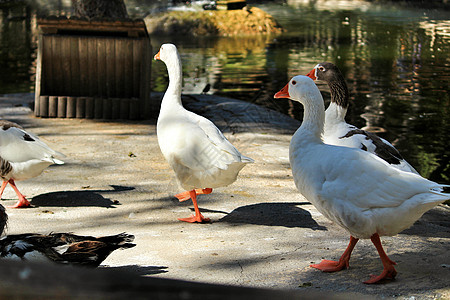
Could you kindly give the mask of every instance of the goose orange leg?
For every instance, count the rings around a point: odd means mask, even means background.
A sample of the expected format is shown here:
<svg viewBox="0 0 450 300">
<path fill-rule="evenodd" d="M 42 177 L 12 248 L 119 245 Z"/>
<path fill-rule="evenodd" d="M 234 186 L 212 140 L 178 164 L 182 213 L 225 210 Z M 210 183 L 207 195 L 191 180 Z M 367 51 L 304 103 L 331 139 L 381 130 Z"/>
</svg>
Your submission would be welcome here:
<svg viewBox="0 0 450 300">
<path fill-rule="evenodd" d="M 188 192 L 189 194 L 189 198 L 185 199 L 184 200 L 185 196 L 183 196 L 177 197 L 180 195 L 185 193 L 178 194 L 175 196 L 179 199 L 182 197 L 183 200 L 179 201 L 184 201 L 188 199 L 192 199 L 193 205 L 194 205 L 195 215 L 192 216 L 187 218 L 178 218 L 178 220 L 191 223 L 196 223 L 194 222 L 200 223 L 209 222 L 210 220 L 209 218 L 205 218 L 200 212 L 198 206 L 196 198 L 197 198 L 197 190 L 192 190 Z M 199 190 L 201 195 L 202 194 L 208 194 L 212 192 L 212 189 L 202 189 L 204 190 Z"/>
<path fill-rule="evenodd" d="M 350 236 L 350 240 L 349 244 L 339 260 L 339 261 L 326 260 L 322 260 L 322 262 L 318 264 L 313 264 L 309 266 L 323 271 L 324 272 L 336 272 L 349 267 L 349 262 L 351 255 L 352 252 L 355 246 L 359 239 L 355 238 L 352 236 Z"/>
<path fill-rule="evenodd" d="M 15 183 L 13 179 L 10 179 L 7 183 L 3 182 L 0 192 L 2 193 L 8 182 L 14 190 L 18 196 L 19 199 L 17 203 L 13 206 L 10 207 L 12 208 L 21 208 L 30 207 L 30 204 L 23 194 L 22 195 L 16 186 Z"/>
<path fill-rule="evenodd" d="M 377 283 L 381 280 L 386 279 L 394 279 L 397 273 L 397 272 L 393 266 L 394 265 L 396 265 L 396 263 L 389 259 L 384 250 L 382 246 L 381 241 L 379 235 L 376 233 L 370 237 L 372 242 L 375 246 L 379 254 L 381 260 L 383 264 L 384 268 L 383 272 L 379 275 L 371 275 L 371 279 L 368 280 L 363 283 L 370 284 Z"/>
<path fill-rule="evenodd" d="M 187 191 L 180 193 L 175 195 L 175 196 L 180 202 L 185 201 L 191 199 L 190 192 L 192 191 Z M 195 191 L 197 195 L 202 194 L 209 194 L 212 192 L 212 188 L 207 188 L 203 189 L 195 189 Z"/>
<path fill-rule="evenodd" d="M 4 181 L 3 180 L 2 185 L 0 189 L 0 200 L 1 198 L 1 197 L 8 183 L 8 181 Z"/>
</svg>

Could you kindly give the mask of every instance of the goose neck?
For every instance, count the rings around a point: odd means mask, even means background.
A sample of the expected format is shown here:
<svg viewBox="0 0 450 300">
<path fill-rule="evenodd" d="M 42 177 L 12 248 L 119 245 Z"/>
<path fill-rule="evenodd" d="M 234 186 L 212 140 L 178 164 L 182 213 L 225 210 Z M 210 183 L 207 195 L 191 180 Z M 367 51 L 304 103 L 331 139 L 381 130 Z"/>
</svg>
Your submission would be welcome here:
<svg viewBox="0 0 450 300">
<path fill-rule="evenodd" d="M 349 102 L 349 95 L 348 88 L 344 79 L 341 74 L 337 79 L 330 82 L 328 84 L 330 88 L 331 94 L 331 103 L 335 103 L 341 107 L 346 108 L 344 109 L 348 108 Z"/>
<path fill-rule="evenodd" d="M 344 121 L 347 112 L 347 108 L 339 105 L 335 102 L 331 102 L 325 112 L 326 125 L 328 122 L 329 124 L 338 123 Z"/>
<path fill-rule="evenodd" d="M 169 85 L 167 91 L 168 91 L 174 94 L 181 95 L 182 79 L 182 72 L 181 63 L 177 64 L 168 65 L 169 83 Z"/>
<path fill-rule="evenodd" d="M 309 96 L 316 97 L 320 97 L 320 101 L 306 101 L 304 105 L 304 115 L 302 123 L 298 131 L 302 136 L 301 139 L 309 142 L 322 143 L 322 137 L 324 129 L 325 114 L 323 100 L 321 97 L 320 93 Z"/>
<path fill-rule="evenodd" d="M 179 58 L 177 60 L 171 61 L 166 62 L 169 78 L 169 83 L 166 91 L 163 98 L 162 103 L 162 109 L 167 108 L 172 108 L 175 106 L 182 106 L 181 100 L 182 78 L 182 67 Z"/>
</svg>

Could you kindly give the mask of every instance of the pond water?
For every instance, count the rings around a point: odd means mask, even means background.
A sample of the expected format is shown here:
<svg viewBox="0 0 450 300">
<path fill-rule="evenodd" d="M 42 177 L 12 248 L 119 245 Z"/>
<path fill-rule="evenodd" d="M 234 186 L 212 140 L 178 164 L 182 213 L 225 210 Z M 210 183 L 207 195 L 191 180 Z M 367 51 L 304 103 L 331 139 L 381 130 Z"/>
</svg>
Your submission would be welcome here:
<svg viewBox="0 0 450 300">
<path fill-rule="evenodd" d="M 339 1 L 332 2 L 296 0 L 288 2 L 252 3 L 273 15 L 287 31 L 277 36 L 240 37 L 236 38 L 216 38 L 172 36 L 151 36 L 153 50 L 155 54 L 162 43 L 171 42 L 178 46 L 183 63 L 185 93 L 200 93 L 207 83 L 212 84 L 209 93 L 240 99 L 273 108 L 301 121 L 302 107 L 290 101 L 273 100 L 273 95 L 287 83 L 291 76 L 308 73 L 318 62 L 329 61 L 338 65 L 346 78 L 351 93 L 351 105 L 347 117 L 349 123 L 374 131 L 394 144 L 408 161 L 425 177 L 444 183 L 450 183 L 450 99 L 448 86 L 450 82 L 450 8 L 420 8 L 373 4 L 369 2 Z M 33 89 L 33 69 L 35 52 L 32 32 L 19 39 L 9 23 L 7 30 L 3 27 L 0 61 L 0 93 L 27 92 Z M 163 92 L 168 84 L 167 72 L 163 63 L 155 61 L 152 66 L 152 85 L 154 91 Z M 144 1 L 126 1 L 128 11 L 138 16 L 147 12 Z M 326 99 L 330 99 L 326 84 L 318 84 Z M 15 39 L 6 37 L 13 34 Z"/>
</svg>

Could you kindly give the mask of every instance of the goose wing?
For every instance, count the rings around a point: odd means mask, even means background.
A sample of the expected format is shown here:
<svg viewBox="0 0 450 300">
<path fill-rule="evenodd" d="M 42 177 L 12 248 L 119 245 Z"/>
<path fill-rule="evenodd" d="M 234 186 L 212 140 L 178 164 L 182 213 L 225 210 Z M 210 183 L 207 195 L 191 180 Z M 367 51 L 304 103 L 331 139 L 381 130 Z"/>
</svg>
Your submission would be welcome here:
<svg viewBox="0 0 450 300">
<path fill-rule="evenodd" d="M 321 155 L 322 180 L 323 184 L 319 188 L 319 194 L 325 198 L 343 202 L 348 201 L 363 210 L 385 207 L 396 207 L 401 205 L 406 201 L 419 194 L 429 193 L 434 189 L 438 189 L 439 185 L 420 176 L 412 173 L 399 170 L 391 166 L 383 160 L 372 154 L 358 149 L 337 147 L 325 145 L 334 148 L 330 151 L 334 153 L 333 157 Z"/>
<path fill-rule="evenodd" d="M 340 136 L 339 139 L 341 139 L 345 142 L 346 139 L 356 139 L 361 146 L 360 148 L 375 154 L 376 155 L 394 166 L 396 166 L 402 170 L 412 172 L 418 174 L 418 172 L 408 163 L 405 160 L 400 153 L 391 143 L 384 139 L 371 132 L 366 131 L 355 127 L 356 128 L 349 128 L 345 135 Z"/>
<path fill-rule="evenodd" d="M 207 170 L 214 168 L 227 169 L 229 165 L 233 163 L 250 162 L 252 160 L 241 155 L 239 151 L 230 143 L 222 133 L 212 122 L 205 118 L 194 114 L 190 115 L 192 122 L 183 126 L 186 131 L 184 146 L 180 151 L 177 156 L 178 161 L 187 167 L 193 170 Z"/>
<path fill-rule="evenodd" d="M 49 161 L 49 162 L 61 164 L 64 163 L 53 156 L 64 157 L 65 155 L 54 150 L 49 147 L 37 137 L 18 127 L 12 126 L 7 128 L 6 130 L 4 126 L 0 131 L 0 156 L 4 159 L 11 162 L 22 162 L 35 159 Z"/>
</svg>

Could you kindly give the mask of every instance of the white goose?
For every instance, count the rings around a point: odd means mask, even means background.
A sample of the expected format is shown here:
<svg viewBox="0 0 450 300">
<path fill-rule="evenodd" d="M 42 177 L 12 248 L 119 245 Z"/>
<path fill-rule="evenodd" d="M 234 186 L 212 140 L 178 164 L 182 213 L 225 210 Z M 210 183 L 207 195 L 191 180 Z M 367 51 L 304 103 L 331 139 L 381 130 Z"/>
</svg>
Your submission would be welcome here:
<svg viewBox="0 0 450 300">
<path fill-rule="evenodd" d="M 289 98 L 303 104 L 305 110 L 302 124 L 292 138 L 290 145 L 290 161 L 295 183 L 299 191 L 326 217 L 348 231 L 351 235 L 349 245 L 338 262 L 326 260 L 311 266 L 326 272 L 338 271 L 349 266 L 350 255 L 359 238 L 370 238 L 377 249 L 385 269 L 380 276 L 374 276 L 364 283 L 374 283 L 384 279 L 393 279 L 397 273 L 393 266 L 394 262 L 390 260 L 383 250 L 379 236 L 392 236 L 409 227 L 428 210 L 450 198 L 450 194 L 441 193 L 444 186 L 428 180 L 414 173 L 402 171 L 393 167 L 375 155 L 359 149 L 324 144 L 322 138 L 325 116 L 323 99 L 317 87 L 311 79 L 305 76 L 300 75 L 292 78 L 282 90 L 275 94 L 274 98 Z"/>
<path fill-rule="evenodd" d="M 22 127 L 15 123 L 4 120 L 0 120 L 0 175 L 3 181 L 0 191 L 0 199 L 2 195 L 8 183 L 9 183 L 19 197 L 18 202 L 12 207 L 17 208 L 28 207 L 30 204 L 23 194 L 20 193 L 15 184 L 15 181 L 24 180 L 40 175 L 45 168 L 52 164 L 61 164 L 65 163 L 54 156 L 64 157 L 63 154 L 53 150 L 35 136 L 25 131 Z"/>
<path fill-rule="evenodd" d="M 176 46 L 172 44 L 163 44 L 154 58 L 163 61 L 167 66 L 169 77 L 169 85 L 162 100 L 160 113 L 157 123 L 157 133 L 159 145 L 162 153 L 174 171 L 180 184 L 186 191 L 175 196 L 181 201 L 192 199 L 196 215 L 186 218 L 180 218 L 179 220 L 189 222 L 208 222 L 209 218 L 204 218 L 199 211 L 196 198 L 197 194 L 209 194 L 215 188 L 229 185 L 235 181 L 239 172 L 247 163 L 252 163 L 253 159 L 244 156 L 228 141 L 217 127 L 210 121 L 185 109 L 182 104 L 181 99 L 182 69 L 181 62 Z"/>
<path fill-rule="evenodd" d="M 353 125 L 346 123 L 345 118 L 349 104 L 349 92 L 344 77 L 337 66 L 328 62 L 316 64 L 316 66 L 306 75 L 314 80 L 321 80 L 326 82 L 330 88 L 331 96 L 331 102 L 325 113 L 325 121 L 323 139 L 326 144 L 362 149 L 372 153 L 383 159 L 393 166 L 401 170 L 419 174 L 401 155 L 395 147 L 387 141 L 370 132 L 360 129 Z"/>
</svg>

